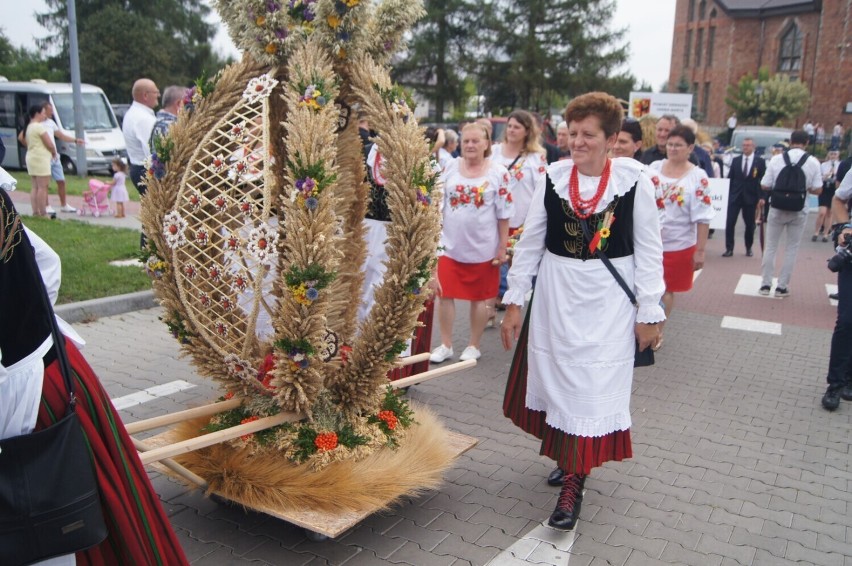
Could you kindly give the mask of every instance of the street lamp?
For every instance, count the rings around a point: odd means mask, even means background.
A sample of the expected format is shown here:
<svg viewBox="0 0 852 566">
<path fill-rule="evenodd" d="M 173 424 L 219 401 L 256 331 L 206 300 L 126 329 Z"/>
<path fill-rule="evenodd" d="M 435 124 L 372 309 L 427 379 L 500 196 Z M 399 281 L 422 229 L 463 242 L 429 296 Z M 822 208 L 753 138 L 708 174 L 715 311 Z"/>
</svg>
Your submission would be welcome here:
<svg viewBox="0 0 852 566">
<path fill-rule="evenodd" d="M 757 97 L 757 103 L 755 111 L 754 119 L 754 123 L 756 126 L 760 110 L 760 99 L 762 94 L 764 90 L 761 84 L 757 84 L 754 89 L 754 91 Z"/>
</svg>

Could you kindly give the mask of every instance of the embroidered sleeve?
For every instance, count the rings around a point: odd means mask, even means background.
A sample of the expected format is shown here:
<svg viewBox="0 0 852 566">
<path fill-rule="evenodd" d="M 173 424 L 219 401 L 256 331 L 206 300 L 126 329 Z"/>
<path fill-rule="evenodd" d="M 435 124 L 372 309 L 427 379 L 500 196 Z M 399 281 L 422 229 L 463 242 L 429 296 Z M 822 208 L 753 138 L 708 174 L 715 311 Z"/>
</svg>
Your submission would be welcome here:
<svg viewBox="0 0 852 566">
<path fill-rule="evenodd" d="M 715 215 L 715 210 L 712 205 L 712 197 L 709 187 L 709 179 L 704 171 L 696 167 L 688 178 L 684 180 L 684 184 L 690 183 L 689 190 L 693 191 L 691 197 L 690 215 L 692 222 L 699 223 L 709 223 Z"/>
<path fill-rule="evenodd" d="M 637 322 L 648 323 L 659 322 L 665 319 L 665 314 L 659 303 L 665 288 L 662 262 L 663 248 L 661 239 L 658 209 L 654 197 L 655 190 L 653 182 L 647 175 L 641 174 L 635 189 L 633 216 L 634 234 L 634 256 L 635 268 L 634 285 L 639 309 L 637 313 Z"/>
<path fill-rule="evenodd" d="M 504 170 L 501 174 L 491 175 L 498 179 L 496 194 L 497 194 L 496 203 L 496 214 L 498 219 L 510 219 L 514 212 L 514 205 L 511 190 L 509 184 L 509 174 Z"/>
</svg>

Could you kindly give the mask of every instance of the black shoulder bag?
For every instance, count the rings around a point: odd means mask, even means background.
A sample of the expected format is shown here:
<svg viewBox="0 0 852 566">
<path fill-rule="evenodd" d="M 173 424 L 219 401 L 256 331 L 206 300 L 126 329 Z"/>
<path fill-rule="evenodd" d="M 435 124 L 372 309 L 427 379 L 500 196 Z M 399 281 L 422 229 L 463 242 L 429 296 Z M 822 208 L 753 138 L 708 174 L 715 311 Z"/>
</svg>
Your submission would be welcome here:
<svg viewBox="0 0 852 566">
<path fill-rule="evenodd" d="M 634 307 L 638 308 L 638 302 L 635 295 L 615 268 L 607 256 L 600 249 L 596 249 L 595 254 L 604 264 L 619 285 L 623 290 Z M 639 350 L 639 345 L 637 340 L 636 345 L 634 361 L 634 367 L 643 367 L 655 364 L 654 352 L 652 348 L 648 347 L 644 350 Z M 580 223 L 583 229 L 585 246 L 590 244 L 592 238 L 588 224 L 585 219 L 580 219 Z"/>
<path fill-rule="evenodd" d="M 57 357 L 68 393 L 68 401 L 64 417 L 46 429 L 0 441 L 0 564 L 11 566 L 24 565 L 87 549 L 103 541 L 107 535 L 94 468 L 77 412 L 72 375 L 63 337 L 58 328 L 53 311 L 42 281 L 43 297 L 51 322 L 51 332 Z"/>
</svg>

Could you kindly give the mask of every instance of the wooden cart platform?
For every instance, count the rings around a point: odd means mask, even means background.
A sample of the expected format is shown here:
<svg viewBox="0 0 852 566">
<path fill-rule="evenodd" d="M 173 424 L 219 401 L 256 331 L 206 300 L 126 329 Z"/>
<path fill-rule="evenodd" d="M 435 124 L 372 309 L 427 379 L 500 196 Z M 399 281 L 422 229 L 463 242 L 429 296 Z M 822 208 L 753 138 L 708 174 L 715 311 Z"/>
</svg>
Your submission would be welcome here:
<svg viewBox="0 0 852 566">
<path fill-rule="evenodd" d="M 227 429 L 186 440 L 175 442 L 169 430 L 144 441 L 133 438 L 143 464 L 156 466 L 162 471 L 191 485 L 206 489 L 208 482 L 171 458 L 288 422 L 300 420 L 303 415 L 283 412 L 276 415 Z M 312 540 L 322 540 L 326 538 L 336 538 L 373 513 L 381 509 L 383 505 L 360 511 L 336 512 L 326 512 L 314 510 L 286 510 L 264 505 L 251 504 L 213 490 L 211 494 L 249 509 L 275 517 L 304 528 Z M 196 418 L 212 415 L 238 407 L 242 399 L 235 398 L 229 400 L 129 424 L 125 427 L 130 435 L 165 427 Z M 399 389 L 472 367 L 476 364 L 475 359 L 448 365 L 389 383 L 393 387 Z M 448 430 L 447 445 L 454 459 L 478 443 L 475 438 Z M 400 360 L 399 365 L 407 365 L 419 362 L 430 354 L 426 353 Z"/>
</svg>

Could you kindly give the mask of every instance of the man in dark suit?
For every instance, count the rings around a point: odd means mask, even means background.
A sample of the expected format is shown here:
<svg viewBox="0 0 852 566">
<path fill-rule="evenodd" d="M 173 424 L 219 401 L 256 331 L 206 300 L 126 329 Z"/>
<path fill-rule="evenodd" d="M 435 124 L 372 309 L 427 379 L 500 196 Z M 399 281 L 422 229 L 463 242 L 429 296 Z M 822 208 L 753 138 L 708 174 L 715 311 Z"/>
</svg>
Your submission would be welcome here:
<svg viewBox="0 0 852 566">
<path fill-rule="evenodd" d="M 745 239 L 746 256 L 753 256 L 752 247 L 754 238 L 756 205 L 761 196 L 760 182 L 764 175 L 766 167 L 765 161 L 755 154 L 755 144 L 753 139 L 745 138 L 742 146 L 743 154 L 733 159 L 728 175 L 730 182 L 725 236 L 726 242 L 726 250 L 722 257 L 729 257 L 733 256 L 735 228 L 738 216 L 741 211 L 745 225 Z"/>
</svg>

